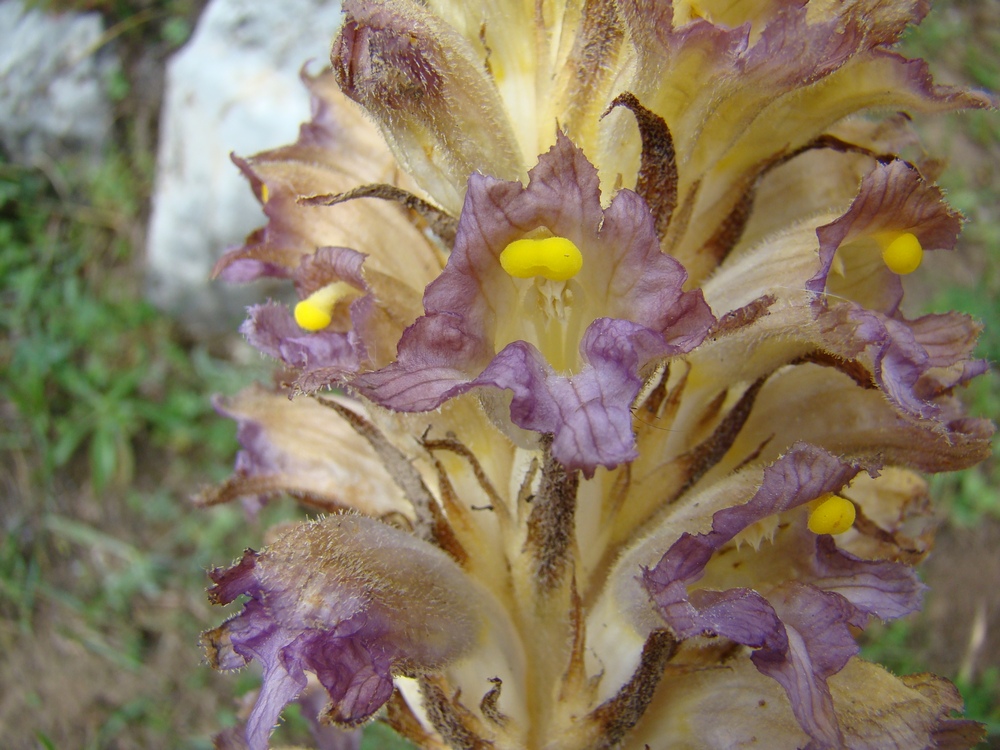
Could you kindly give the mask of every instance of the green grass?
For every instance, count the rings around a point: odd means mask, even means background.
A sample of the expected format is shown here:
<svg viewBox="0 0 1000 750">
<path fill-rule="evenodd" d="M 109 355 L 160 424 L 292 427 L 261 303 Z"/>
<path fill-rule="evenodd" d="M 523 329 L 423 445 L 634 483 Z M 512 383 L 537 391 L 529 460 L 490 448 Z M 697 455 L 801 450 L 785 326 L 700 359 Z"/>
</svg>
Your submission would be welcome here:
<svg viewBox="0 0 1000 750">
<path fill-rule="evenodd" d="M 220 463 L 232 453 L 232 427 L 216 419 L 204 394 L 228 382 L 227 365 L 200 349 L 181 346 L 170 323 L 143 301 L 128 236 L 120 228 L 135 224 L 138 212 L 127 166 L 111 159 L 86 186 L 89 204 L 62 202 L 40 174 L 0 163 L 0 299 L 4 300 L 0 316 L 0 365 L 6 375 L 0 388 L 0 397 L 15 407 L 22 430 L 4 432 L 4 448 L 32 452 L 41 458 L 40 476 L 44 478 L 86 455 L 87 471 L 95 489 L 129 486 L 135 475 L 135 446 L 142 440 L 157 449 L 181 453 L 197 450 L 207 463 Z"/>
<path fill-rule="evenodd" d="M 197 681 L 196 637 L 210 617 L 151 619 L 147 614 L 184 590 L 199 598 L 207 565 L 227 562 L 247 541 L 246 521 L 237 507 L 195 513 L 184 497 L 199 483 L 224 476 L 236 450 L 235 425 L 218 417 L 211 408 L 210 393 L 237 389 L 248 380 L 247 372 L 202 346 L 185 343 L 177 328 L 143 301 L 134 237 L 141 220 L 142 184 L 150 174 L 117 152 L 94 171 L 81 170 L 52 175 L 0 162 L 0 399 L 4 412 L 0 449 L 8 489 L 0 541 L 0 651 L 47 648 L 38 633 L 75 645 L 113 680 L 116 673 L 140 678 L 159 641 L 181 634 L 192 646 L 191 670 L 182 679 Z M 43 748 L 78 738 L 82 747 L 110 747 L 115 737 L 134 736 L 137 722 L 151 737 L 178 737 L 170 701 L 150 692 L 95 711 L 95 726 L 74 736 L 50 728 L 51 696 L 28 691 L 21 698 L 23 710 L 36 721 L 36 740 Z M 69 690 L 94 690 L 69 679 Z"/>
</svg>

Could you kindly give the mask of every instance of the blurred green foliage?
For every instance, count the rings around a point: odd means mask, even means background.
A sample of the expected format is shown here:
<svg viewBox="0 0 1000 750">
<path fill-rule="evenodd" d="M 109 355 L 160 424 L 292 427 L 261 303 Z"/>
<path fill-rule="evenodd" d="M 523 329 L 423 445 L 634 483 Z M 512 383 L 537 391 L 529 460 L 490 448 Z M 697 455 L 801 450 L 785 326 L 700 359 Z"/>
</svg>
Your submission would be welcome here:
<svg viewBox="0 0 1000 750">
<path fill-rule="evenodd" d="M 233 452 L 233 427 L 215 417 L 205 394 L 228 382 L 230 367 L 203 349 L 181 345 L 171 324 L 142 299 L 126 227 L 133 225 L 139 212 L 133 176 L 128 165 L 112 157 L 84 187 L 87 203 L 61 199 L 40 172 L 0 163 L 0 371 L 0 397 L 16 409 L 15 429 L 5 429 L 0 445 L 5 449 L 30 450 L 41 458 L 40 475 L 43 479 L 85 453 L 94 489 L 103 489 L 112 483 L 124 488 L 134 479 L 137 442 L 146 441 L 156 449 L 182 454 L 197 449 L 200 460 L 223 464 Z"/>
<path fill-rule="evenodd" d="M 238 507 L 194 511 L 184 497 L 201 482 L 224 476 L 236 450 L 235 425 L 213 413 L 210 394 L 239 388 L 256 374 L 191 341 L 143 300 L 136 228 L 140 226 L 149 166 L 115 151 L 95 171 L 59 164 L 44 172 L 0 161 L 0 457 L 7 488 L 0 530 L 0 652 L 52 646 L 35 640 L 43 632 L 72 642 L 105 664 L 109 674 L 141 675 L 164 639 L 182 638 L 191 650 L 178 674 L 156 679 L 186 682 L 192 696 L 206 689 L 204 669 L 197 665 L 197 634 L 209 618 L 190 618 L 188 603 L 173 613 L 164 604 L 187 590 L 200 600 L 205 566 L 228 561 L 248 540 L 245 516 Z M 159 737 L 170 744 L 190 730 L 177 724 L 173 706 L 150 679 L 150 687 L 121 704 L 101 708 L 92 732 L 79 727 L 79 748 L 108 748 L 120 737 Z M 35 739 L 40 747 L 60 747 L 67 735 L 51 729 L 51 696 L 35 691 L 30 682 L 20 697 L 26 712 L 37 716 Z"/>
</svg>

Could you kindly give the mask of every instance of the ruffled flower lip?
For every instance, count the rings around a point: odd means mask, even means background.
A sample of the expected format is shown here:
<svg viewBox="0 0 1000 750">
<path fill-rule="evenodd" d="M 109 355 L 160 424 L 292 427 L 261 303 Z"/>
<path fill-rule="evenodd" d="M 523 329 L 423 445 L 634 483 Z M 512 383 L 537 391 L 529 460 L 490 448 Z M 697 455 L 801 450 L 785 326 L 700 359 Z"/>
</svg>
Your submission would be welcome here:
<svg viewBox="0 0 1000 750">
<path fill-rule="evenodd" d="M 827 683 L 859 650 L 850 628 L 863 628 L 872 614 L 886 621 L 917 611 L 923 586 L 911 567 L 898 563 L 864 561 L 840 549 L 829 535 L 816 536 L 806 529 L 803 517 L 786 534 L 797 535 L 804 559 L 789 558 L 789 580 L 775 581 L 766 589 L 743 587 L 715 590 L 694 587 L 715 555 L 752 524 L 800 506 L 827 493 L 839 491 L 864 468 L 875 475 L 875 468 L 848 463 L 816 447 L 798 443 L 785 455 L 765 469 L 760 487 L 747 503 L 715 512 L 710 533 L 681 535 L 654 567 L 643 571 L 643 583 L 662 616 L 679 639 L 723 637 L 754 649 L 752 660 L 759 671 L 777 680 L 787 692 L 795 717 L 820 748 L 840 748 L 844 744 Z"/>
<path fill-rule="evenodd" d="M 351 388 L 374 402 L 397 411 L 429 411 L 458 395 L 476 389 L 510 391 L 510 421 L 519 428 L 553 436 L 552 452 L 565 466 L 591 477 L 597 466 L 613 467 L 636 458 L 630 408 L 650 363 L 690 351 L 702 341 L 715 321 L 700 292 L 681 290 L 687 274 L 679 263 L 661 252 L 653 218 L 643 200 L 634 191 L 620 190 L 606 210 L 601 207 L 597 171 L 563 134 L 529 174 L 528 187 L 476 174 L 471 178 L 452 253 L 443 274 L 428 287 L 424 299 L 425 315 L 403 333 L 396 361 L 384 368 L 348 379 Z M 582 253 L 582 269 L 569 281 L 548 283 L 514 279 L 505 272 L 499 258 L 509 244 L 539 231 L 570 240 Z M 535 294 L 556 307 L 556 313 L 535 312 Z"/>
</svg>

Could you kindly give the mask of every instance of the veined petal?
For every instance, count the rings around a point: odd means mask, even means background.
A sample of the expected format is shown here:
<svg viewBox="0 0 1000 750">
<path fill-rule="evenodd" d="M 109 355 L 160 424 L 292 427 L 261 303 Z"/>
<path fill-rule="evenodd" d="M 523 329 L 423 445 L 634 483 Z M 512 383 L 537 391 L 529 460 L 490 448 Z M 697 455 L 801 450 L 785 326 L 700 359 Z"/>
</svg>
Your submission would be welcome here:
<svg viewBox="0 0 1000 750">
<path fill-rule="evenodd" d="M 405 189 L 413 183 L 396 172 L 393 159 L 376 128 L 365 118 L 359 107 L 340 92 L 330 71 L 302 78 L 312 97 L 313 119 L 301 127 L 297 143 L 234 161 L 248 179 L 268 219 L 267 226 L 252 233 L 240 247 L 230 251 L 216 264 L 213 274 L 227 280 L 246 282 L 260 275 L 287 276 L 298 267 L 302 257 L 326 246 L 347 246 L 373 256 L 368 267 L 391 270 L 412 279 L 420 290 L 440 269 L 433 249 L 403 210 L 380 201 L 358 200 L 332 207 L 303 205 L 299 199 L 313 195 L 345 192 L 361 184 L 396 181 Z M 402 245 L 408 248 L 405 258 L 396 258 L 385 250 Z"/>
<path fill-rule="evenodd" d="M 354 430 L 331 411 L 312 399 L 300 398 L 290 401 L 285 393 L 267 391 L 261 386 L 253 386 L 232 397 L 215 399 L 216 409 L 238 422 L 237 436 L 242 448 L 237 457 L 237 475 L 210 495 L 217 503 L 241 495 L 265 495 L 286 492 L 295 494 L 327 509 L 353 509 L 375 517 L 397 514 L 412 519 L 413 510 L 369 446 L 356 440 Z"/>
<path fill-rule="evenodd" d="M 553 436 L 552 453 L 568 470 L 582 470 L 588 478 L 599 465 L 611 467 L 634 459 L 636 455 L 630 406 L 643 384 L 637 374 L 641 366 L 653 358 L 670 355 L 673 349 L 656 332 L 630 322 L 605 318 L 594 322 L 588 329 L 581 343 L 581 352 L 586 364 L 581 371 L 570 377 L 557 375 L 533 348 L 519 341 L 507 346 L 474 381 L 473 385 L 488 385 L 512 391 L 511 420 L 520 427 Z"/>
<path fill-rule="evenodd" d="M 923 349 L 927 357 L 928 368 L 922 372 L 915 386 L 916 395 L 926 400 L 931 400 L 951 391 L 956 387 L 988 371 L 990 366 L 987 360 L 974 360 L 970 358 L 982 326 L 970 317 L 956 313 L 926 315 L 907 324 L 918 345 Z"/>
<path fill-rule="evenodd" d="M 345 281 L 360 290 L 366 290 L 366 282 L 363 270 L 366 256 L 356 251 L 341 247 L 321 247 L 313 254 L 304 256 L 295 271 L 295 278 L 297 289 L 301 297 L 306 297 L 326 285 L 336 281 Z"/>
<path fill-rule="evenodd" d="M 682 534 L 658 563 L 644 574 L 647 587 L 658 592 L 679 592 L 678 584 L 698 580 L 713 553 L 750 525 L 772 515 L 791 509 L 816 498 L 825 493 L 838 491 L 861 470 L 860 466 L 849 464 L 827 452 L 805 444 L 799 444 L 763 471 L 763 477 L 759 488 L 747 502 L 723 508 L 712 515 L 711 532 L 700 534 Z M 659 596 L 663 603 L 674 600 L 665 594 Z"/>
<path fill-rule="evenodd" d="M 938 314 L 929 314 L 912 321 L 908 321 L 908 325 L 914 337 L 926 354 L 930 365 L 936 367 L 946 367 L 969 357 L 975 348 L 977 338 L 982 330 L 982 325 L 967 315 L 953 312 Z"/>
<path fill-rule="evenodd" d="M 862 362 L 881 391 L 902 411 L 922 417 L 941 417 L 941 406 L 934 400 L 943 392 L 931 386 L 935 373 L 930 372 L 935 366 L 905 320 L 891 318 L 858 306 L 842 305 L 821 314 L 818 319 L 824 330 L 824 339 L 829 350 L 846 360 Z M 962 337 L 965 327 L 960 318 L 953 318 L 949 321 L 959 329 L 952 336 Z M 974 362 L 964 360 L 971 368 L 970 374 L 981 370 Z M 958 375 L 953 384 L 962 382 L 963 375 Z M 948 366 L 960 364 L 963 360 L 953 360 Z M 931 380 L 920 385 L 926 374 Z"/>
<path fill-rule="evenodd" d="M 404 329 L 414 321 L 422 310 L 418 294 L 409 284 L 387 274 L 368 268 L 369 257 L 343 247 L 321 247 L 312 254 L 303 256 L 291 275 L 301 298 L 299 306 L 308 306 L 307 311 L 320 321 L 315 325 L 299 321 L 299 307 L 295 308 L 295 316 L 283 305 L 273 302 L 248 308 L 248 318 L 240 329 L 250 343 L 264 353 L 282 361 L 297 372 L 295 386 L 301 392 L 313 392 L 340 382 L 347 375 L 358 371 L 362 365 L 377 366 L 389 362 Z"/>
<path fill-rule="evenodd" d="M 836 593 L 844 597 L 863 618 L 851 623 L 863 628 L 869 615 L 884 621 L 899 618 L 919 610 L 924 587 L 912 567 L 892 562 L 863 560 L 839 548 L 830 535 L 820 535 L 815 538 L 816 550 L 815 556 L 810 556 L 811 570 L 805 579 L 822 590 Z"/>
<path fill-rule="evenodd" d="M 629 409 L 641 386 L 640 372 L 652 361 L 688 352 L 702 341 L 714 319 L 700 292 L 683 292 L 685 272 L 677 262 L 660 252 L 652 218 L 642 199 L 630 191 L 620 191 L 607 210 L 602 211 L 596 170 L 566 136 L 561 135 L 530 173 L 529 187 L 473 175 L 448 267 L 427 290 L 424 301 L 427 313 L 405 332 L 400 341 L 397 360 L 385 368 L 351 378 L 351 387 L 375 402 L 398 411 L 427 411 L 472 388 L 490 387 L 513 391 L 509 417 L 517 427 L 554 435 L 553 454 L 567 466 L 591 476 L 597 465 L 614 466 L 636 457 Z M 499 257 L 509 244 L 538 229 L 566 239 L 578 247 L 584 260 L 581 270 L 560 288 L 512 278 L 503 269 Z M 537 295 L 540 312 L 532 308 L 532 298 Z"/>
<path fill-rule="evenodd" d="M 889 315 L 895 314 L 903 294 L 900 279 L 884 264 L 876 239 L 881 234 L 913 233 L 924 250 L 953 250 L 961 227 L 961 216 L 945 204 L 940 189 L 926 182 L 915 168 L 902 161 L 895 161 L 887 165 L 878 165 L 863 179 L 858 195 L 846 213 L 835 221 L 816 229 L 820 244 L 821 270 L 805 284 L 807 289 L 818 293 L 826 291 L 835 296 L 851 299 L 870 309 Z M 830 273 L 836 255 L 838 259 L 838 273 Z"/>
<path fill-rule="evenodd" d="M 814 739 L 814 747 L 834 750 L 843 746 L 843 737 L 836 717 L 827 679 L 845 666 L 850 658 L 858 653 L 859 648 L 847 625 L 854 613 L 846 600 L 791 580 L 769 593 L 768 601 L 772 604 L 787 639 L 786 643 L 765 642 L 763 647 L 754 651 L 750 659 L 762 673 L 776 680 L 788 694 L 794 714 L 808 734 Z"/>
<path fill-rule="evenodd" d="M 353 330 L 345 332 L 329 330 L 310 333 L 303 330 L 297 323 L 287 307 L 279 303 L 270 303 L 248 307 L 248 318 L 241 327 L 240 331 L 254 347 L 266 354 L 283 361 L 292 367 L 307 372 L 323 371 L 331 374 L 327 382 L 337 376 L 355 372 L 366 358 L 364 346 Z"/>
</svg>

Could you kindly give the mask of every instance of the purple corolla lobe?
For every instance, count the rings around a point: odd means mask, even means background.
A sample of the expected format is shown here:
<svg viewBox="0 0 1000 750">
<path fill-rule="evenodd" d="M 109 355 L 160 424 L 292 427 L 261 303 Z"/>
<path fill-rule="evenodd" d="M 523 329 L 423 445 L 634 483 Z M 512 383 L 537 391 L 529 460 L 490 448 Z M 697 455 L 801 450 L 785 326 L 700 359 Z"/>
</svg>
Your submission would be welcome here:
<svg viewBox="0 0 1000 750">
<path fill-rule="evenodd" d="M 800 443 L 764 470 L 762 485 L 748 502 L 715 512 L 711 531 L 704 534 L 683 533 L 654 567 L 644 570 L 642 580 L 657 609 L 678 638 L 723 637 L 754 649 L 751 659 L 760 672 L 778 681 L 787 693 L 796 719 L 814 740 L 813 748 L 838 748 L 844 744 L 826 679 L 840 671 L 859 650 L 849 627 L 865 627 L 871 614 L 888 620 L 917 610 L 923 587 L 912 568 L 895 562 L 862 560 L 839 549 L 829 535 L 815 536 L 805 528 L 805 516 L 796 519 L 774 540 L 775 554 L 785 555 L 785 565 L 770 568 L 759 555 L 755 562 L 762 570 L 787 569 L 787 580 L 756 580 L 754 586 L 737 586 L 720 590 L 694 586 L 709 573 L 714 582 L 734 577 L 726 565 L 712 571 L 713 558 L 747 527 L 776 513 L 788 511 L 829 492 L 838 491 L 863 469 L 815 447 Z"/>
<path fill-rule="evenodd" d="M 680 263 L 661 252 L 652 217 L 644 201 L 632 191 L 620 190 L 607 208 L 602 210 L 597 170 L 564 134 L 529 173 L 528 187 L 476 174 L 470 179 L 453 252 L 442 275 L 428 286 L 424 298 L 425 314 L 402 334 L 395 363 L 351 379 L 350 386 L 374 402 L 397 411 L 432 411 L 451 398 L 479 387 L 511 391 L 510 421 L 520 428 L 553 435 L 552 454 L 570 469 L 592 476 L 597 466 L 613 467 L 636 457 L 630 408 L 642 385 L 644 369 L 653 362 L 690 351 L 702 341 L 715 320 L 700 291 L 682 291 L 687 275 Z M 500 255 L 515 240 L 550 237 L 568 238 L 582 253 L 582 269 L 568 280 L 511 277 L 501 266 Z"/>
</svg>

